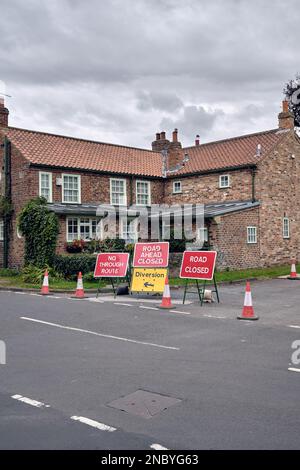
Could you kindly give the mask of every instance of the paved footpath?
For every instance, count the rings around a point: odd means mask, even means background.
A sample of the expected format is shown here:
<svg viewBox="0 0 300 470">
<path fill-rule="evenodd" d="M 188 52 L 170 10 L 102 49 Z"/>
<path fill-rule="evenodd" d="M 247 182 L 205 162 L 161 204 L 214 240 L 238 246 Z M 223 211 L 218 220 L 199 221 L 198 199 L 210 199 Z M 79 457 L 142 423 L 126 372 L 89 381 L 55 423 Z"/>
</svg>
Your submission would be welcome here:
<svg viewBox="0 0 300 470">
<path fill-rule="evenodd" d="M 257 322 L 239 321 L 235 319 L 242 309 L 244 285 L 234 285 L 220 288 L 221 303 L 200 307 L 193 296 L 189 296 L 187 305 L 176 304 L 174 311 L 162 311 L 155 300 L 102 297 L 97 301 L 93 298 L 79 301 L 60 295 L 44 297 L 36 295 L 0 291 L 0 339 L 6 342 L 7 365 L 0 365 L 0 448 L 20 449 L 148 449 L 152 448 L 181 449 L 298 449 L 300 445 L 300 365 L 291 364 L 292 342 L 300 339 L 300 315 L 299 310 L 300 284 L 282 280 L 252 283 L 255 312 L 261 317 Z M 178 301 L 183 292 L 171 292 Z"/>
</svg>

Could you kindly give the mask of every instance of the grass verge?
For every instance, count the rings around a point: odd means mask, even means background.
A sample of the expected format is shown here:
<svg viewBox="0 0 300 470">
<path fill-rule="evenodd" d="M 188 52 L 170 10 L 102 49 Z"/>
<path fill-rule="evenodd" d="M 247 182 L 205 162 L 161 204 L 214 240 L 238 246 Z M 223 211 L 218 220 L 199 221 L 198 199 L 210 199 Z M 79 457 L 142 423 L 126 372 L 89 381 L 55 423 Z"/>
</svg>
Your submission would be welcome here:
<svg viewBox="0 0 300 470">
<path fill-rule="evenodd" d="M 262 279 L 275 278 L 282 275 L 288 275 L 290 272 L 290 265 L 285 266 L 279 266 L 267 268 L 256 268 L 244 270 L 226 271 L 216 273 L 216 278 L 217 282 L 232 282 L 252 278 Z M 26 288 L 39 290 L 40 286 L 35 284 L 25 283 L 19 274 L 12 275 L 9 271 L 6 274 L 4 270 L 0 270 L 0 286 L 5 287 Z M 72 281 L 57 279 L 53 280 L 49 279 L 50 288 L 57 290 L 76 290 L 76 281 Z M 99 282 L 95 280 L 93 281 L 87 280 L 89 281 L 84 281 L 84 286 L 85 290 L 94 289 L 98 287 Z M 170 285 L 185 285 L 185 280 L 177 277 L 175 278 L 169 278 Z M 102 280 L 100 286 L 102 287 L 108 284 L 108 281 Z M 300 272 L 300 265 L 297 265 L 297 271 Z"/>
</svg>

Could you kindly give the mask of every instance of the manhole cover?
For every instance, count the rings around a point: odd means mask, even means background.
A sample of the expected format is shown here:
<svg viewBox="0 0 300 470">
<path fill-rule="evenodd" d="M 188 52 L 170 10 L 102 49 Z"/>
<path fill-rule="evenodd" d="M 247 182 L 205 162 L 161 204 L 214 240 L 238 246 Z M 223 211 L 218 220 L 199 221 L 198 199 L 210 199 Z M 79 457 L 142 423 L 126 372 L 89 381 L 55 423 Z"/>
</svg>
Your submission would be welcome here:
<svg viewBox="0 0 300 470">
<path fill-rule="evenodd" d="M 108 406 L 148 419 L 173 405 L 174 405 L 182 401 L 176 398 L 141 390 L 137 390 L 137 391 L 122 398 L 115 400 L 107 405 Z"/>
</svg>

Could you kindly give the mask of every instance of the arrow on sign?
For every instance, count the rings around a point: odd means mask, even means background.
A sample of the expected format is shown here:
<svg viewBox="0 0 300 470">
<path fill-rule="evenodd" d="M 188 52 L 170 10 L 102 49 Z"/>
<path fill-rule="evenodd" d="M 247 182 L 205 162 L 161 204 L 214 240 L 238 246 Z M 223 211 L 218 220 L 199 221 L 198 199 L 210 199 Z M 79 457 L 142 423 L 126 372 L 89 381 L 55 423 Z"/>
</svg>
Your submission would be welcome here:
<svg viewBox="0 0 300 470">
<path fill-rule="evenodd" d="M 146 282 L 144 283 L 144 287 L 154 287 L 154 284 L 153 284 Z"/>
</svg>

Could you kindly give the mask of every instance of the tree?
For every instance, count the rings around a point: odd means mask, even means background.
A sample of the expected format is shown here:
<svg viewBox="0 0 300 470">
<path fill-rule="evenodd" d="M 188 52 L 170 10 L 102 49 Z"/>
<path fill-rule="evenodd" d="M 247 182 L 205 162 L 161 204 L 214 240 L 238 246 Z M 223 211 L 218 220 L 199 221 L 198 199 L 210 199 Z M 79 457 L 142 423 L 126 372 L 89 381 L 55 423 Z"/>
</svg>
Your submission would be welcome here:
<svg viewBox="0 0 300 470">
<path fill-rule="evenodd" d="M 295 79 L 289 81 L 286 85 L 284 89 L 284 92 L 288 101 L 289 101 L 289 109 L 293 114 L 295 118 L 295 126 L 300 127 L 300 74 L 297 74 L 295 78 Z"/>
<path fill-rule="evenodd" d="M 51 266 L 54 258 L 59 227 L 57 216 L 47 208 L 47 203 L 46 199 L 42 197 L 38 197 L 38 198 L 30 200 L 24 207 L 20 213 L 18 219 L 18 227 L 21 233 L 25 238 L 25 265 L 31 264 L 44 269 L 47 266 Z"/>
</svg>

